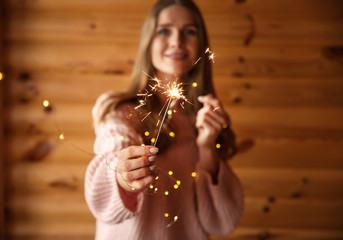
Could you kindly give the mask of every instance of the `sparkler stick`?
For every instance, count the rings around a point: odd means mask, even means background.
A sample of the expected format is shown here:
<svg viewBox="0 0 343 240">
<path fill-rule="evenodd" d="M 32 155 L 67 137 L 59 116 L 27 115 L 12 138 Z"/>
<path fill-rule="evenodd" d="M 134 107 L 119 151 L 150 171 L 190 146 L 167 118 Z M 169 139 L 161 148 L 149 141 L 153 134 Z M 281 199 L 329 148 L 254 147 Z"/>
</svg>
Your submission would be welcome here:
<svg viewBox="0 0 343 240">
<path fill-rule="evenodd" d="M 156 146 L 161 130 L 166 117 L 168 111 L 171 103 L 172 98 L 170 96 L 169 102 L 168 100 L 168 104 L 164 113 L 164 115 L 162 119 L 162 123 L 161 121 L 159 129 L 157 136 L 156 137 L 156 139 L 154 143 L 153 146 Z"/>
</svg>

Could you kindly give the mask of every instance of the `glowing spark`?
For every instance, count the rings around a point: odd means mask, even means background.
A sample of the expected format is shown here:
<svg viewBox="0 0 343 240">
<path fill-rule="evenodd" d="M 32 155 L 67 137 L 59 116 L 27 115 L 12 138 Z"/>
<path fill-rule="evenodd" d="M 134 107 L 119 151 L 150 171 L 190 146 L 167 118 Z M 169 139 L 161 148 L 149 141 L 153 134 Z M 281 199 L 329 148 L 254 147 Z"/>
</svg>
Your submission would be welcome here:
<svg viewBox="0 0 343 240">
<path fill-rule="evenodd" d="M 43 103 L 44 108 L 45 107 L 49 107 L 50 104 L 48 100 L 44 100 Z"/>
<path fill-rule="evenodd" d="M 174 222 L 176 222 L 178 220 L 178 216 L 175 216 L 174 218 Z"/>
<path fill-rule="evenodd" d="M 208 48 L 205 50 L 205 53 L 208 53 L 208 59 L 212 61 L 214 64 L 215 53 L 213 52 Z"/>
<path fill-rule="evenodd" d="M 149 189 L 153 189 L 153 185 L 148 186 L 151 188 Z"/>
<path fill-rule="evenodd" d="M 177 100 L 181 99 L 186 100 L 186 98 L 183 94 L 183 90 L 184 91 L 182 87 L 182 83 L 173 82 L 169 83 L 162 87 L 166 90 L 162 93 L 168 96 L 168 98 L 172 98 L 176 100 Z"/>
<path fill-rule="evenodd" d="M 200 57 L 194 62 L 193 66 L 195 66 L 201 59 L 201 57 Z"/>
<path fill-rule="evenodd" d="M 137 109 L 145 105 L 146 105 L 146 101 L 144 100 L 137 100 L 139 101 L 139 105 L 134 108 L 135 109 Z"/>
<path fill-rule="evenodd" d="M 148 113 L 143 117 L 141 121 L 143 121 L 152 113 L 150 112 Z"/>
<path fill-rule="evenodd" d="M 215 60 L 214 62 L 215 53 L 211 53 L 209 56 L 209 60 L 211 60 L 214 64 Z"/>
</svg>

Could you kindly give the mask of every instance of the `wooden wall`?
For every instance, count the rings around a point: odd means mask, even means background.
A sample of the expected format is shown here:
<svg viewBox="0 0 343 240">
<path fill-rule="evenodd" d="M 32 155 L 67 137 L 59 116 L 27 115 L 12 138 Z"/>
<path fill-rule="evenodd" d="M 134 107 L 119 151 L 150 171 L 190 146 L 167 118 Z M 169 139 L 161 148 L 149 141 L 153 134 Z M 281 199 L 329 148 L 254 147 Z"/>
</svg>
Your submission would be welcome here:
<svg viewBox="0 0 343 240">
<path fill-rule="evenodd" d="M 4 137 L 3 130 L 4 132 L 3 121 L 4 112 L 3 99 L 3 81 L 4 77 L 3 70 L 3 60 L 2 62 L 3 44 L 4 34 L 3 27 L 4 19 L 3 10 L 4 10 L 2 1 L 1 3 L 0 1 L 0 240 L 3 240 L 5 236 L 4 234 L 5 230 L 4 208 L 4 173 L 3 175 L 4 169 L 4 158 L 3 154 L 4 150 Z"/>
<path fill-rule="evenodd" d="M 238 135 L 239 155 L 230 163 L 239 176 L 245 189 L 245 212 L 238 228 L 231 237 L 214 239 L 302 239 L 343 239 L 343 44 L 343 4 L 341 0 L 211 0 L 196 0 L 203 12 L 209 30 L 212 47 L 217 56 L 214 66 L 215 83 L 218 94 L 232 118 L 234 129 Z M 97 96 L 108 89 L 122 89 L 127 87 L 137 49 L 142 22 L 154 1 L 126 0 L 84 0 L 80 1 L 60 0 L 31 1 L 5 0 L 6 19 L 4 36 L 5 50 L 0 58 L 4 61 L 6 78 L 1 82 L 6 93 L 4 114 L 5 128 L 4 158 L 6 231 L 7 239 L 93 239 L 94 229 L 94 220 L 85 203 L 83 193 L 83 183 L 84 173 L 91 156 L 75 147 L 91 152 L 94 138 L 90 113 Z M 53 105 L 52 111 L 43 108 L 42 103 L 47 98 Z M 60 130 L 65 134 L 66 142 L 58 139 L 60 132 L 56 127 L 54 116 Z"/>
</svg>

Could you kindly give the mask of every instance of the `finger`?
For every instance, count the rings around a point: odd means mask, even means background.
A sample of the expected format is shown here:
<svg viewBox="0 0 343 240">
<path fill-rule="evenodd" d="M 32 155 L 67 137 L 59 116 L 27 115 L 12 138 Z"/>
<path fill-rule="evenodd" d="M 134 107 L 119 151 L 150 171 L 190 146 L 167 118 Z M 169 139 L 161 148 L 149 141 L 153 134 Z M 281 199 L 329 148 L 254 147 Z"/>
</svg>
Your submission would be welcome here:
<svg viewBox="0 0 343 240">
<path fill-rule="evenodd" d="M 198 126 L 203 121 L 207 119 L 210 121 L 214 121 L 220 125 L 221 125 L 221 127 L 226 124 L 226 118 L 221 115 L 220 113 L 209 110 L 207 109 L 209 108 L 205 107 L 200 110 L 199 109 L 198 115 L 196 121 L 196 126 Z"/>
<path fill-rule="evenodd" d="M 144 156 L 150 156 L 155 154 L 158 152 L 158 148 L 151 146 L 131 146 L 129 147 L 124 149 L 119 152 L 118 157 L 120 159 L 130 159 L 139 157 Z"/>
<path fill-rule="evenodd" d="M 118 163 L 117 170 L 121 172 L 126 172 L 141 168 L 150 166 L 155 160 L 156 156 L 154 155 L 147 157 L 145 156 L 137 158 L 131 159 L 129 159 L 125 161 L 121 161 Z"/>
<path fill-rule="evenodd" d="M 131 183 L 135 181 L 148 176 L 152 174 L 153 174 L 156 169 L 156 165 L 151 165 L 153 166 L 141 168 L 131 171 L 122 173 L 123 178 L 128 182 Z"/>
<path fill-rule="evenodd" d="M 207 127 L 211 129 L 212 130 L 211 132 L 215 131 L 217 135 L 222 129 L 222 124 L 213 119 L 207 118 L 205 119 L 204 120 L 204 127 Z"/>
<path fill-rule="evenodd" d="M 131 186 L 136 189 L 142 189 L 146 187 L 148 185 L 153 182 L 154 178 L 154 176 L 152 175 L 148 175 L 150 176 L 147 176 L 143 178 L 136 180 L 131 183 Z"/>
<path fill-rule="evenodd" d="M 209 95 L 203 96 L 199 96 L 198 98 L 199 102 L 203 103 L 205 105 L 209 105 L 213 107 L 213 108 L 220 107 L 221 105 L 220 101 L 217 98 L 213 97 L 210 93 Z"/>
</svg>

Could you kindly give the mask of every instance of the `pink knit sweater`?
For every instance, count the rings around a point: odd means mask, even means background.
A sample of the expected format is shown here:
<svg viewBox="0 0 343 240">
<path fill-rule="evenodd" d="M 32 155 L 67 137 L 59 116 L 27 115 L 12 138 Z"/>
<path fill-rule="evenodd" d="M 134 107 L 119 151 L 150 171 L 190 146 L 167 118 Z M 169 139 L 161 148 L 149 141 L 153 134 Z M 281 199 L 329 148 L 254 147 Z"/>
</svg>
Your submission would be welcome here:
<svg viewBox="0 0 343 240">
<path fill-rule="evenodd" d="M 176 143 L 163 154 L 158 154 L 155 163 L 160 170 L 159 177 L 152 191 L 148 190 L 135 194 L 129 194 L 119 187 L 116 181 L 115 175 L 106 164 L 105 159 L 110 163 L 111 168 L 115 169 L 117 161 L 116 153 L 122 149 L 132 145 L 142 145 L 142 139 L 137 132 L 140 122 L 134 119 L 128 119 L 128 106 L 124 105 L 107 116 L 95 130 L 96 138 L 94 150 L 97 155 L 90 163 L 87 169 L 85 179 L 85 195 L 87 203 L 96 220 L 96 240 L 172 240 L 202 240 L 209 239 L 209 235 L 228 235 L 235 229 L 242 214 L 243 206 L 243 192 L 239 181 L 228 165 L 221 159 L 219 169 L 218 182 L 213 184 L 211 175 L 197 164 L 197 147 L 192 129 L 185 113 L 179 112 L 172 115 L 176 125 Z M 173 189 L 177 179 L 181 182 L 178 189 Z M 94 115 L 102 106 L 96 105 L 93 110 Z M 194 179 L 191 175 L 192 171 L 198 173 Z M 167 175 L 169 170 L 173 170 L 173 176 Z M 173 222 L 176 215 L 178 220 Z M 156 186 L 158 190 L 154 193 Z M 168 196 L 164 193 L 168 191 Z"/>
</svg>

